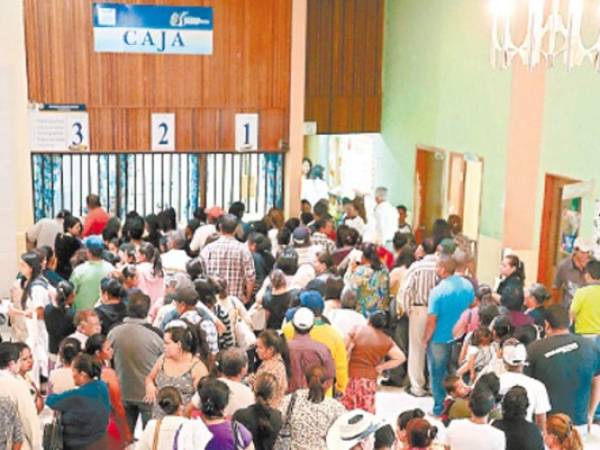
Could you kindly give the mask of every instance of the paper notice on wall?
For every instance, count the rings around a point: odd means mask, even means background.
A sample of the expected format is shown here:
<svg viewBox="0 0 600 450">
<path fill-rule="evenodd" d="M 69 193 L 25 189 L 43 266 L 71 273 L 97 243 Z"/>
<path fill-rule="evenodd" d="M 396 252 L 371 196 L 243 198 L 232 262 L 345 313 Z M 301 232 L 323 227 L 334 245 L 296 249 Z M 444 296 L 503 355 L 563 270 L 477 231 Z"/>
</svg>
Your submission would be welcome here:
<svg viewBox="0 0 600 450">
<path fill-rule="evenodd" d="M 600 259 L 600 199 L 595 199 L 594 210 L 595 213 L 593 223 L 593 237 L 592 237 L 594 244 L 593 255 L 596 260 Z"/>
<path fill-rule="evenodd" d="M 89 137 L 88 114 L 84 111 L 61 111 L 30 109 L 29 114 L 30 144 L 31 151 L 58 151 L 77 150 L 84 151 L 89 149 Z"/>
</svg>

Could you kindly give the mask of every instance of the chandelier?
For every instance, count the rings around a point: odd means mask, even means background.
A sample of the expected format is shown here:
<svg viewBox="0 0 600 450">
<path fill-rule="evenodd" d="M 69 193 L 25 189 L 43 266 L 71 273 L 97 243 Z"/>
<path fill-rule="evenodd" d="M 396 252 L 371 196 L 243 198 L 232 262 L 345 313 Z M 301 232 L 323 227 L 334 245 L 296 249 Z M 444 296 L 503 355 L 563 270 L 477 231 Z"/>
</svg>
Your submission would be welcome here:
<svg viewBox="0 0 600 450">
<path fill-rule="evenodd" d="M 545 0 L 529 0 L 528 6 L 527 27 L 525 37 L 521 43 L 515 43 L 511 33 L 511 23 L 514 19 L 515 0 L 492 0 L 493 22 L 492 26 L 491 61 L 493 67 L 503 69 L 511 66 L 516 56 L 531 70 L 543 61 L 548 67 L 553 67 L 556 61 L 562 58 L 568 71 L 588 60 L 593 64 L 596 70 L 600 72 L 600 37 L 592 47 L 586 48 L 581 37 L 581 28 L 583 12 L 583 0 L 570 0 L 566 17 L 560 12 L 561 0 L 551 0 L 547 6 Z"/>
</svg>

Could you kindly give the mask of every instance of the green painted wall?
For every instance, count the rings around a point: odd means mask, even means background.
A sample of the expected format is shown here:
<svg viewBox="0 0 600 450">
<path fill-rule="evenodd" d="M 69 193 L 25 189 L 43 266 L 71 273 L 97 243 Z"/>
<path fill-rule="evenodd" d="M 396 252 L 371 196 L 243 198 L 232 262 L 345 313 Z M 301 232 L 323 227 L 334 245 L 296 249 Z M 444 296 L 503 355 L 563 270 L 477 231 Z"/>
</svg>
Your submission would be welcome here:
<svg viewBox="0 0 600 450">
<path fill-rule="evenodd" d="M 543 200 L 544 175 L 548 173 L 585 181 L 596 179 L 596 190 L 584 199 L 582 233 L 590 238 L 594 215 L 593 201 L 597 198 L 600 190 L 597 179 L 600 173 L 600 126 L 598 122 L 600 115 L 600 74 L 594 71 L 591 64 L 587 63 L 568 72 L 562 64 L 546 72 L 544 115 L 538 197 L 537 230 L 539 230 Z"/>
<path fill-rule="evenodd" d="M 387 0 L 385 22 L 382 134 L 393 158 L 384 164 L 395 169 L 381 181 L 393 190 L 392 198 L 412 206 L 415 152 L 418 145 L 429 146 L 457 152 L 478 154 L 484 161 L 484 178 L 482 196 L 482 214 L 480 233 L 499 240 L 502 233 L 504 186 L 512 77 L 510 71 L 494 71 L 490 65 L 490 19 L 489 2 L 480 0 Z"/>
</svg>

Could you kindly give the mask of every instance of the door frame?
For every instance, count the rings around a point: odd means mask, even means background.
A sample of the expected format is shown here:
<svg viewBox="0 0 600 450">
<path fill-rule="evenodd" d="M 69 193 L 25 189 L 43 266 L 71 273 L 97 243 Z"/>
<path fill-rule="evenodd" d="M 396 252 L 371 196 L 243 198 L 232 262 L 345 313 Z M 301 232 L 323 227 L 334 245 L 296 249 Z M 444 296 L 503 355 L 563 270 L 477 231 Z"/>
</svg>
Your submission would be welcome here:
<svg viewBox="0 0 600 450">
<path fill-rule="evenodd" d="M 564 186 L 580 182 L 580 181 L 565 176 L 546 173 L 544 179 L 544 192 L 540 234 L 540 245 L 538 257 L 538 269 L 537 278 L 539 282 L 547 286 L 552 285 L 555 271 L 556 270 L 555 263 L 558 246 L 558 241 L 560 238 L 560 215 L 562 208 L 562 193 Z"/>
</svg>

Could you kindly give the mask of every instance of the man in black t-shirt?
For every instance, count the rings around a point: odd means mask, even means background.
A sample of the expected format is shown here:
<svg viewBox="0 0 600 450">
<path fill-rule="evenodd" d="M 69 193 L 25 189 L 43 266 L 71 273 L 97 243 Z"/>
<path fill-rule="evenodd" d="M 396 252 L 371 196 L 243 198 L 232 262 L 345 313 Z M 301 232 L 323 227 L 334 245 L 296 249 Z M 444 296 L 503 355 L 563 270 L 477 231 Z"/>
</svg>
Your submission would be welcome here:
<svg viewBox="0 0 600 450">
<path fill-rule="evenodd" d="M 531 343 L 527 349 L 529 366 L 525 370 L 526 374 L 544 383 L 548 392 L 552 409 L 548 414 L 563 413 L 571 417 L 575 425 L 580 426 L 585 425 L 588 420 L 588 408 L 595 411 L 595 406 L 590 404 L 593 391 L 600 392 L 600 351 L 590 339 L 569 333 L 569 315 L 567 309 L 561 305 L 554 305 L 546 310 L 545 328 L 547 337 L 541 340 Z"/>
</svg>

